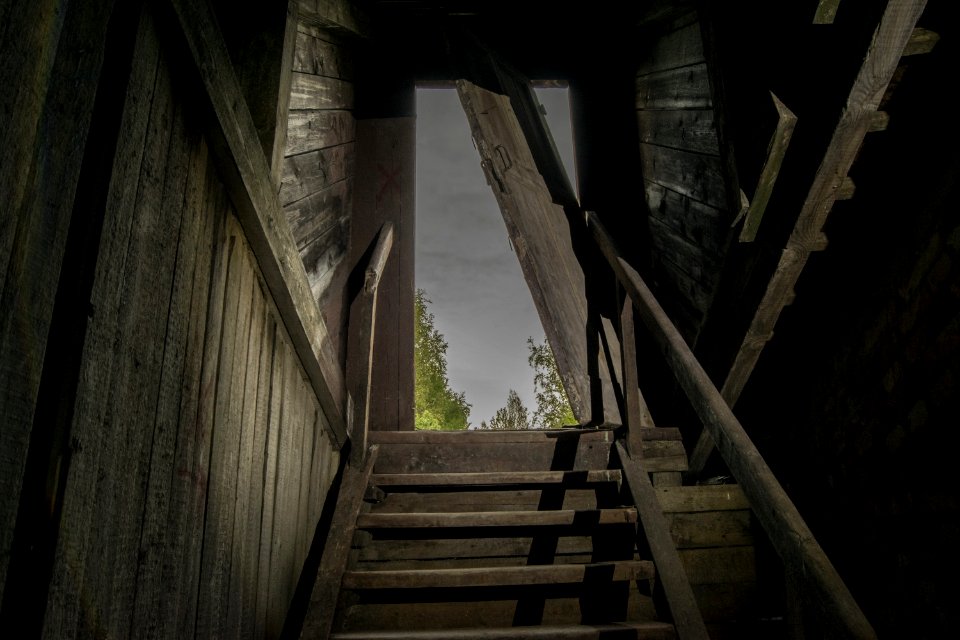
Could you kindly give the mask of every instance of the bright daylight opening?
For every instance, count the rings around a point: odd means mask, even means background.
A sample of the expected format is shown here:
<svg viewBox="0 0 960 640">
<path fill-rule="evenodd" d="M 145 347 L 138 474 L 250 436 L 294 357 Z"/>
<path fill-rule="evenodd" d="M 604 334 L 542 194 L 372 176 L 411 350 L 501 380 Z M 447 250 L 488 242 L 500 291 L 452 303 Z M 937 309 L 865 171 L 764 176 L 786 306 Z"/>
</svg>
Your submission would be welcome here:
<svg viewBox="0 0 960 640">
<path fill-rule="evenodd" d="M 417 89 L 416 211 L 417 363 L 417 428 L 437 429 L 476 428 L 543 428 L 573 422 L 566 399 L 556 402 L 559 380 L 550 350 L 545 348 L 544 332 L 491 188 L 487 185 L 456 90 L 451 89 Z M 572 183 L 574 179 L 573 143 L 568 94 L 565 88 L 536 89 L 558 149 Z"/>
</svg>

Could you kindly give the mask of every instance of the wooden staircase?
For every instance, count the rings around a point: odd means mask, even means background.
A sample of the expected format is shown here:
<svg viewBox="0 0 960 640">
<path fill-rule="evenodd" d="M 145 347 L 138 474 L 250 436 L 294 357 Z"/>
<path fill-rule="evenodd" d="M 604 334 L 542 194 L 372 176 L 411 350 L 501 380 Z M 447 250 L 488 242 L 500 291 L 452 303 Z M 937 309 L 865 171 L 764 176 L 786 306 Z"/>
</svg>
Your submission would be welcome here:
<svg viewBox="0 0 960 640">
<path fill-rule="evenodd" d="M 638 515 L 614 449 L 614 432 L 607 429 L 522 432 L 370 432 L 370 442 L 379 448 L 355 525 L 350 552 L 332 619 L 332 639 L 547 638 L 672 638 L 677 637 L 643 533 L 638 537 Z M 741 602 L 753 594 L 753 550 L 746 502 L 736 486 L 704 487 L 654 486 L 670 526 L 711 634 L 744 612 Z M 643 464 L 656 485 L 677 485 L 687 460 L 676 429 L 645 429 Z M 325 637 L 308 624 L 302 637 Z"/>
</svg>

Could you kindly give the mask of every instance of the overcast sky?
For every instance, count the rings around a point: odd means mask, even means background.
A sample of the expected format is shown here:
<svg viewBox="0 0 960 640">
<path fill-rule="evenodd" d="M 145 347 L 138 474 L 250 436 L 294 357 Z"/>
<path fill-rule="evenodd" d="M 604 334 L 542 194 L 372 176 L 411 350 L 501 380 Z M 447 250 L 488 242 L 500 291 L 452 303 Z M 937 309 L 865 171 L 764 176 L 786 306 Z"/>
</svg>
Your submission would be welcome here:
<svg viewBox="0 0 960 640">
<path fill-rule="evenodd" d="M 505 405 L 509 389 L 516 389 L 531 413 L 535 407 L 533 396 L 533 372 L 527 362 L 526 337 L 543 340 L 543 330 L 516 258 L 509 245 L 506 229 L 491 189 L 486 183 L 477 153 L 472 144 L 469 127 L 455 90 L 421 89 L 417 91 L 416 286 L 426 290 L 437 328 L 445 337 L 449 346 L 447 357 L 449 379 L 453 391 L 464 391 L 471 406 L 470 423 L 475 427 Z M 573 155 L 567 91 L 563 89 L 537 90 L 568 172 L 572 177 Z"/>
</svg>

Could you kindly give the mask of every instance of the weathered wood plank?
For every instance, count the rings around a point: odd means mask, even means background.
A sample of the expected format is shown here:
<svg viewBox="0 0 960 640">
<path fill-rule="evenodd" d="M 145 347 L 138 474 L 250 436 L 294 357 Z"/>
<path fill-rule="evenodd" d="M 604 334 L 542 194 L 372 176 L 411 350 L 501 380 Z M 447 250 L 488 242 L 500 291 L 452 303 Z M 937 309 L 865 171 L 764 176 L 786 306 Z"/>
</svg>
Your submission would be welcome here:
<svg viewBox="0 0 960 640">
<path fill-rule="evenodd" d="M 685 568 L 682 564 L 655 491 L 650 482 L 646 463 L 642 459 L 630 455 L 623 443 L 618 442 L 616 446 L 621 466 L 633 501 L 640 517 L 642 533 L 645 537 L 657 568 L 657 578 L 662 584 L 679 637 L 684 639 L 707 638 L 707 632 L 688 580 Z"/>
<path fill-rule="evenodd" d="M 619 485 L 620 473 L 616 470 L 589 470 L 580 472 L 558 471 L 506 472 L 473 473 L 410 474 L 374 474 L 371 479 L 372 485 L 384 487 L 408 486 L 525 485 L 561 484 L 565 486 L 582 486 L 603 483 L 615 483 Z"/>
<path fill-rule="evenodd" d="M 640 152 L 644 179 L 651 181 L 705 204 L 718 208 L 724 208 L 726 201 L 725 183 L 719 157 L 711 155 L 698 154 L 676 149 L 641 143 Z"/>
<path fill-rule="evenodd" d="M 744 224 L 739 237 L 739 242 L 752 242 L 755 238 L 763 215 L 768 204 L 778 177 L 782 164 L 796 125 L 797 118 L 793 112 L 782 103 L 776 95 L 770 92 L 777 115 L 777 124 L 769 142 L 767 153 L 758 181 L 745 216 Z"/>
<path fill-rule="evenodd" d="M 831 24 L 834 22 L 839 5 L 841 0 L 819 0 L 813 19 L 813 24 Z"/>
<path fill-rule="evenodd" d="M 342 218 L 349 216 L 348 199 L 352 186 L 352 179 L 345 179 L 303 199 L 286 206 L 284 211 L 298 248 L 302 249 L 336 226 Z"/>
<path fill-rule="evenodd" d="M 244 600 L 247 613 L 244 619 L 244 631 L 254 638 L 263 637 L 265 622 L 265 609 L 268 590 L 266 584 L 269 577 L 269 553 L 264 553 L 264 529 L 272 525 L 272 512 L 268 507 L 273 502 L 272 486 L 268 487 L 267 478 L 271 471 L 268 466 L 273 463 L 270 453 L 270 429 L 273 418 L 271 410 L 275 353 L 276 327 L 275 321 L 266 304 L 260 304 L 260 316 L 258 322 L 261 329 L 254 425 L 253 450 L 247 495 L 250 502 L 246 527 L 249 533 L 248 554 L 251 565 L 250 601 L 246 591 Z M 259 295 L 262 299 L 266 294 L 261 285 Z M 266 540 L 271 540 L 268 534 Z"/>
<path fill-rule="evenodd" d="M 349 110 L 353 108 L 354 97 L 352 83 L 334 78 L 316 75 L 293 72 L 290 101 L 290 110 Z"/>
<path fill-rule="evenodd" d="M 637 359 L 635 333 L 633 304 L 628 297 L 624 301 L 620 316 L 621 350 L 621 382 L 626 414 L 627 438 L 627 449 L 638 458 L 643 458 L 643 449 L 642 432 L 651 430 L 655 427 L 651 414 L 638 385 Z"/>
<path fill-rule="evenodd" d="M 376 562 L 392 560 L 436 559 L 453 558 L 485 558 L 499 556 L 529 556 L 535 537 L 470 537 L 451 539 L 436 538 L 411 540 L 388 538 L 371 540 L 363 543 L 359 548 L 358 560 L 364 562 Z M 593 538 L 589 535 L 581 536 L 564 536 L 559 538 L 556 553 L 563 555 L 576 555 L 590 553 L 593 549 Z"/>
<path fill-rule="evenodd" d="M 383 500 L 372 506 L 371 512 L 396 513 L 436 512 L 539 510 L 542 499 L 550 495 L 551 485 L 544 489 L 506 490 L 490 490 L 489 486 L 478 490 L 461 486 L 454 491 L 444 492 L 389 492 Z M 597 500 L 597 489 L 573 489 L 565 488 L 561 508 L 578 510 L 587 509 L 595 509 L 605 505 Z M 609 487 L 616 492 L 616 485 L 610 482 Z"/>
<path fill-rule="evenodd" d="M 433 528 L 446 527 L 453 528 L 498 527 L 579 526 L 587 524 L 612 524 L 635 523 L 637 519 L 637 511 L 631 508 L 617 508 L 586 511 L 563 510 L 543 511 L 432 513 L 420 513 L 398 514 L 376 513 L 361 514 L 357 520 L 357 527 L 365 529 L 390 528 Z"/>
<path fill-rule="evenodd" d="M 336 507 L 321 559 L 320 566 L 312 591 L 301 635 L 302 638 L 324 638 L 329 635 L 339 592 L 348 561 L 351 542 L 365 491 L 376 461 L 379 447 L 372 445 L 362 468 L 346 466 L 340 488 Z"/>
<path fill-rule="evenodd" d="M 355 146 L 353 142 L 343 144 L 285 158 L 279 196 L 281 204 L 285 206 L 291 203 L 318 192 L 354 174 Z"/>
<path fill-rule="evenodd" d="M 749 510 L 726 510 L 714 512 L 679 513 L 669 514 L 670 531 L 678 548 L 717 547 L 725 546 L 752 545 L 753 537 L 751 530 L 751 516 Z"/>
<path fill-rule="evenodd" d="M 645 109 L 637 111 L 637 122 L 640 142 L 707 154 L 719 155 L 719 150 L 712 109 L 697 109 L 657 110 Z"/>
<path fill-rule="evenodd" d="M 169 516 L 181 404 L 188 401 L 183 399 L 187 353 L 191 327 L 191 300 L 193 295 L 198 247 L 203 241 L 203 203 L 206 172 L 206 155 L 198 135 L 187 135 L 182 106 L 177 109 L 167 162 L 167 175 L 163 207 L 169 214 L 163 224 L 176 227 L 178 233 L 172 270 L 173 278 L 158 392 L 144 506 L 143 523 L 137 559 L 136 587 L 132 607 L 132 627 L 153 633 L 158 631 L 161 602 L 169 593 L 169 585 L 165 584 L 162 573 L 164 550 L 169 538 L 177 533 L 170 529 Z"/>
<path fill-rule="evenodd" d="M 218 142 L 213 148 L 246 235 L 282 320 L 339 443 L 346 437 L 342 411 L 345 397 L 342 373 L 318 307 L 310 292 L 307 278 L 278 201 L 267 162 L 256 140 L 254 125 L 246 109 L 227 51 L 208 2 L 173 1 L 175 12 L 216 117 L 216 123 L 211 133 Z"/>
<path fill-rule="evenodd" d="M 207 459 L 200 423 L 202 374 L 205 361 L 205 336 L 208 324 L 207 303 L 219 295 L 211 290 L 211 285 L 221 281 L 211 270 L 216 258 L 215 244 L 219 239 L 216 233 L 218 217 L 210 209 L 210 171 L 206 145 L 197 135 L 191 148 L 184 199 L 184 219 L 178 256 L 177 276 L 185 281 L 176 285 L 171 311 L 171 322 L 177 313 L 183 314 L 187 333 L 182 337 L 183 363 L 179 373 L 172 367 L 169 373 L 180 387 L 179 398 L 175 403 L 175 424 L 168 443 L 162 436 L 153 444 L 158 456 L 170 456 L 167 465 L 152 464 L 157 470 L 155 505 L 147 505 L 157 510 L 157 526 L 162 528 L 162 541 L 157 548 L 145 553 L 153 538 L 146 523 L 141 553 L 160 554 L 159 568 L 150 559 L 142 574 L 142 586 L 138 587 L 132 627 L 164 637 L 178 634 L 179 611 L 192 618 L 196 592 L 189 587 L 199 555 L 188 552 L 192 542 L 199 539 L 202 526 L 197 515 L 205 495 L 205 473 L 202 482 L 194 474 L 195 467 L 194 448 L 200 445 L 202 459 Z M 161 404 L 158 408 L 158 416 L 163 416 Z M 170 492 L 166 498 L 161 497 L 164 491 Z M 169 455 L 165 451 L 167 446 L 171 447 Z"/>
<path fill-rule="evenodd" d="M 666 513 L 740 510 L 749 509 L 749 504 L 739 485 L 704 485 L 700 486 L 670 487 L 657 489 L 657 495 L 663 510 Z"/>
<path fill-rule="evenodd" d="M 300 577 L 310 540 L 308 519 L 309 479 L 311 446 L 312 440 L 312 407 L 308 408 L 306 401 L 307 386 L 302 382 L 297 392 L 296 399 L 299 405 L 298 457 L 294 479 L 297 489 L 297 497 L 294 546 L 291 550 L 293 555 L 293 567 L 291 589 L 291 595 L 296 591 L 296 587 Z"/>
<path fill-rule="evenodd" d="M 704 62 L 704 53 L 699 24 L 694 18 L 693 22 L 657 38 L 650 50 L 643 58 L 637 68 L 637 76 L 641 76 Z"/>
<path fill-rule="evenodd" d="M 729 214 L 717 208 L 699 202 L 677 192 L 645 179 L 644 186 L 647 202 L 652 216 L 675 230 L 696 245 L 712 255 L 722 255 L 726 247 L 726 235 L 729 235 Z"/>
<path fill-rule="evenodd" d="M 703 250 L 685 236 L 677 233 L 674 229 L 666 225 L 658 217 L 651 217 L 649 221 L 652 242 L 655 248 L 662 252 L 660 259 L 667 261 L 678 267 L 693 279 L 698 289 L 705 297 L 710 295 L 714 283 L 719 276 L 720 257 Z"/>
<path fill-rule="evenodd" d="M 92 592 L 87 606 L 98 614 L 102 627 L 111 635 L 122 634 L 128 627 L 135 581 L 136 562 L 143 512 L 143 494 L 150 446 L 144 441 L 152 437 L 163 348 L 163 327 L 167 314 L 168 297 L 157 298 L 156 291 L 169 292 L 172 275 L 171 252 L 162 251 L 172 243 L 167 234 L 178 231 L 180 221 L 160 220 L 165 206 L 175 206 L 164 194 L 173 114 L 168 66 L 161 60 L 156 79 L 156 92 L 150 115 L 136 199 L 132 209 L 122 213 L 130 221 L 105 218 L 103 233 L 125 234 L 126 245 L 114 264 L 99 262 L 99 268 L 124 270 L 118 288 L 117 331 L 111 344 L 113 381 L 108 389 L 99 389 L 107 404 L 101 429 L 103 452 L 98 465 L 96 499 L 91 506 L 91 526 L 84 583 Z M 182 181 L 176 194 L 182 201 Z M 175 208 L 175 218 L 179 218 L 179 208 Z"/>
<path fill-rule="evenodd" d="M 706 109 L 712 106 L 710 87 L 706 63 L 700 63 L 673 70 L 655 73 L 636 78 L 636 96 L 635 105 L 637 109 Z"/>
<path fill-rule="evenodd" d="M 247 267 L 252 273 L 251 284 L 251 301 L 247 351 L 244 369 L 243 404 L 239 443 L 239 453 L 237 473 L 237 505 L 234 522 L 234 540 L 231 573 L 231 598 L 230 607 L 236 609 L 236 614 L 229 614 L 228 619 L 238 619 L 237 637 L 250 637 L 255 624 L 255 613 L 260 524 L 259 520 L 262 501 L 262 483 L 255 480 L 256 440 L 260 415 L 259 402 L 260 376 L 268 373 L 261 369 L 264 348 L 263 341 L 266 302 L 252 263 L 248 262 Z"/>
<path fill-rule="evenodd" d="M 451 569 L 380 571 L 347 571 L 343 577 L 343 588 L 354 589 L 429 588 L 446 588 L 488 586 L 570 584 L 602 576 L 611 581 L 632 581 L 652 578 L 654 574 L 653 563 L 646 561 L 597 562 L 589 565 L 535 565 L 520 567 L 497 567 L 473 569 L 467 568 Z"/>
<path fill-rule="evenodd" d="M 613 242 L 595 215 L 591 213 L 588 217 L 595 239 L 627 292 L 637 305 L 644 322 L 704 425 L 716 442 L 718 449 L 747 496 L 756 515 L 784 562 L 791 567 L 804 567 L 810 579 L 808 585 L 818 601 L 856 637 L 873 638 L 875 634 L 846 587 L 791 501 L 694 355 L 637 272 L 620 257 Z"/>
<path fill-rule="evenodd" d="M 224 321 L 224 306 L 229 265 L 229 244 L 226 233 L 226 200 L 212 164 L 208 162 L 206 202 L 199 213 L 204 222 L 203 244 L 197 265 L 209 263 L 210 269 L 198 270 L 191 307 L 192 343 L 198 356 L 185 380 L 191 400 L 182 407 L 180 431 L 178 435 L 175 473 L 178 485 L 171 507 L 171 524 L 176 523 L 182 528 L 181 544 L 171 545 L 164 561 L 164 574 L 170 582 L 171 598 L 163 620 L 166 628 L 186 636 L 194 636 L 201 569 L 204 517 L 208 485 L 210 455 L 216 403 L 216 387 Z"/>
<path fill-rule="evenodd" d="M 522 630 L 513 627 L 478 629 L 445 629 L 437 631 L 391 632 L 351 632 L 335 633 L 330 637 L 334 640 L 512 640 L 519 638 L 553 640 L 597 640 L 614 636 L 626 640 L 634 639 L 653 640 L 672 640 L 676 637 L 674 627 L 670 624 L 659 622 L 622 622 L 618 623 L 590 625 L 542 625 L 535 627 L 526 627 Z"/>
<path fill-rule="evenodd" d="M 231 599 L 230 580 L 237 484 L 237 475 L 243 392 L 243 369 L 245 365 L 249 332 L 249 312 L 251 300 L 251 272 L 246 268 L 241 229 L 231 215 L 227 217 L 227 235 L 229 262 L 224 305 L 224 321 L 215 391 L 216 395 L 203 540 L 197 620 L 197 635 L 208 636 L 234 625 L 228 617 Z"/>
<path fill-rule="evenodd" d="M 90 129 L 105 50 L 112 6 L 106 4 L 65 7 L 61 2 L 7 3 L 0 52 L 0 112 L 4 123 L 0 135 L 5 158 L 0 164 L 0 307 L 0 413 L 4 417 L 0 437 L 0 598 L 5 594 L 14 535 L 41 376 L 70 222 Z M 130 84 L 145 92 L 135 101 L 121 93 L 111 98 L 132 109 L 134 101 L 150 105 L 153 82 L 140 84 L 142 68 Z M 54 573 L 53 603 L 76 587 Z M 120 147 L 131 161 L 133 176 L 139 169 L 139 157 L 127 147 Z M 112 146 L 112 131 L 96 142 Z M 128 27 L 135 31 L 138 12 L 134 11 Z M 68 556 L 73 567 L 85 559 L 81 556 Z M 127 73 L 121 71 L 112 81 L 126 81 Z M 65 614 L 72 619 L 76 612 L 73 606 Z M 80 479 L 85 491 L 91 478 Z M 68 519 L 77 513 L 65 507 Z M 152 67 L 149 54 L 143 66 Z M 131 52 L 124 46 L 123 56 Z"/>
<path fill-rule="evenodd" d="M 297 35 L 293 71 L 347 80 L 352 79 L 354 71 L 353 58 L 345 47 L 326 41 L 319 37 L 298 31 Z"/>
<path fill-rule="evenodd" d="M 903 51 L 903 56 L 920 55 L 929 53 L 933 50 L 940 38 L 939 34 L 930 30 L 922 28 L 914 28 L 906 45 Z"/>
<path fill-rule="evenodd" d="M 755 552 L 753 546 L 729 546 L 731 547 L 700 549 L 685 549 L 679 552 L 682 563 L 691 583 L 695 585 L 714 584 L 743 583 L 756 582 Z"/>
<path fill-rule="evenodd" d="M 351 304 L 347 354 L 348 360 L 346 377 L 349 393 L 353 400 L 352 412 L 350 416 L 349 435 L 351 439 L 351 465 L 360 467 L 367 452 L 367 438 L 371 420 L 371 399 L 373 388 L 374 351 L 377 333 L 377 315 L 378 285 L 393 247 L 394 237 L 394 227 L 392 221 L 386 221 L 380 229 L 369 262 L 365 268 L 363 288 Z"/>
<path fill-rule="evenodd" d="M 338 275 L 338 268 L 343 268 L 347 254 L 347 250 L 350 239 L 351 224 L 352 220 L 348 217 L 341 218 L 325 232 L 303 248 L 301 255 L 306 269 L 312 293 L 317 300 L 324 300 L 334 297 L 336 279 Z M 348 202 L 352 197 L 352 189 L 348 189 L 347 196 Z"/>
<path fill-rule="evenodd" d="M 258 564 L 258 592 L 256 612 L 256 623 L 257 637 L 264 637 L 265 633 L 278 633 L 282 628 L 284 612 L 277 609 L 283 606 L 274 592 L 275 578 L 277 570 L 272 563 L 279 562 L 274 544 L 275 538 L 274 531 L 279 501 L 278 481 L 279 443 L 282 426 L 282 406 L 286 358 L 290 357 L 281 328 L 271 316 L 270 323 L 274 328 L 272 339 L 272 354 L 269 396 L 269 408 L 266 446 L 263 473 L 263 506 Z"/>
<path fill-rule="evenodd" d="M 482 166 L 496 198 L 547 337 L 552 347 L 574 415 L 581 424 L 619 420 L 609 372 L 601 366 L 599 374 L 605 416 L 592 416 L 592 392 L 587 371 L 591 356 L 587 343 L 588 316 L 583 268 L 574 255 L 568 220 L 563 207 L 554 203 L 554 195 L 542 176 L 530 145 L 511 104 L 511 98 L 491 92 L 465 81 L 458 81 L 458 91 L 480 156 Z"/>
<path fill-rule="evenodd" d="M 288 118 L 287 141 L 285 155 L 290 156 L 346 143 L 355 140 L 355 121 L 352 112 L 342 110 L 304 111 L 291 111 Z"/>
<path fill-rule="evenodd" d="M 332 30 L 336 32 L 363 37 L 367 37 L 370 33 L 370 20 L 363 10 L 357 3 L 346 0 L 298 0 L 300 9 L 299 14 L 302 22 Z"/>
<path fill-rule="evenodd" d="M 510 629 L 515 639 L 518 629 L 512 625 L 518 602 L 514 589 L 513 600 L 506 596 L 498 599 L 478 602 L 378 603 L 360 603 L 349 608 L 344 617 L 344 632 L 373 633 L 380 629 L 413 630 L 419 631 L 434 630 L 442 634 L 454 632 L 467 628 L 481 631 L 499 628 Z M 535 634 L 540 629 L 545 629 L 550 633 L 554 632 L 552 625 L 579 625 L 582 621 L 581 603 L 579 597 L 565 596 L 545 599 L 543 606 L 543 619 L 546 626 L 529 626 L 524 628 Z M 656 615 L 652 600 L 649 596 L 640 595 L 637 589 L 630 589 L 627 612 L 629 619 L 640 620 L 655 619 Z M 676 634 L 672 626 L 668 624 L 670 640 L 675 640 Z"/>
</svg>

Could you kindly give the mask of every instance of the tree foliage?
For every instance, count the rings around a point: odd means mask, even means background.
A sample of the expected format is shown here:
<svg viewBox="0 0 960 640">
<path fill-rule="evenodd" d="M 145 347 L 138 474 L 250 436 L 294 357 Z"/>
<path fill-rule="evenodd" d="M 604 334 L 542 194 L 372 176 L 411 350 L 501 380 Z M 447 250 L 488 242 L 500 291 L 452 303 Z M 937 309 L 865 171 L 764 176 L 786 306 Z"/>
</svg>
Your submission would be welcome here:
<svg viewBox="0 0 960 640">
<path fill-rule="evenodd" d="M 471 405 L 466 401 L 464 392 L 457 393 L 450 389 L 447 373 L 446 353 L 448 346 L 444 337 L 435 327 L 434 315 L 427 310 L 429 302 L 423 289 L 417 289 L 415 299 L 415 425 L 416 429 L 441 430 L 456 430 L 465 429 L 469 426 L 468 419 Z"/>
<path fill-rule="evenodd" d="M 480 426 L 493 430 L 523 430 L 531 428 L 528 410 L 515 390 L 510 389 L 508 395 L 507 403 L 505 407 L 498 409 L 496 413 L 489 423 L 484 423 Z"/>
<path fill-rule="evenodd" d="M 557 428 L 567 425 L 577 424 L 567 397 L 552 349 L 546 339 L 539 345 L 530 336 L 527 341 L 529 351 L 528 362 L 534 371 L 534 390 L 537 407 L 533 415 L 533 428 Z"/>
</svg>

